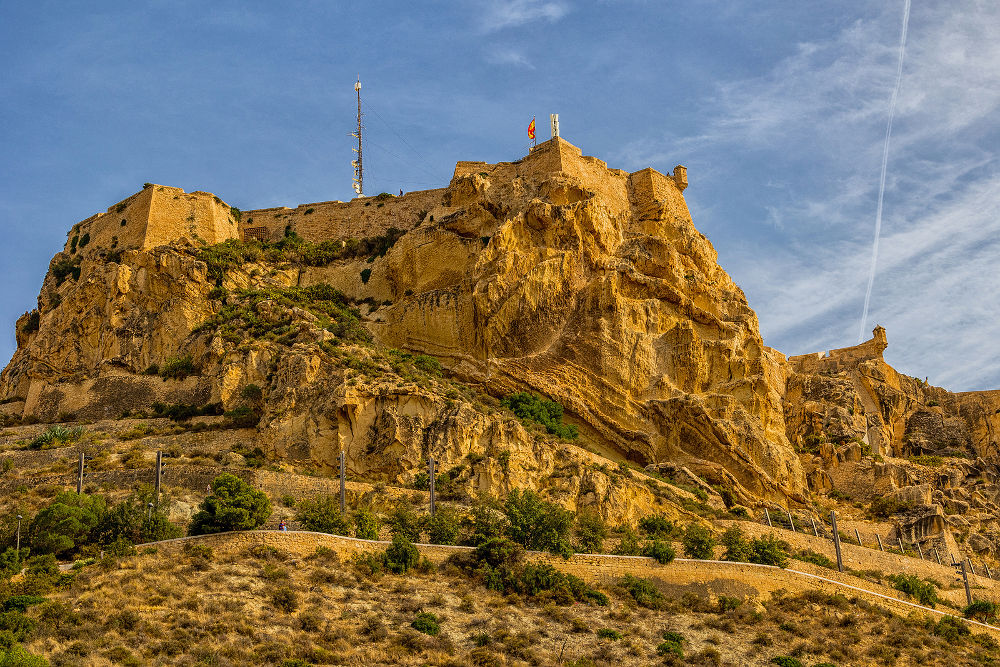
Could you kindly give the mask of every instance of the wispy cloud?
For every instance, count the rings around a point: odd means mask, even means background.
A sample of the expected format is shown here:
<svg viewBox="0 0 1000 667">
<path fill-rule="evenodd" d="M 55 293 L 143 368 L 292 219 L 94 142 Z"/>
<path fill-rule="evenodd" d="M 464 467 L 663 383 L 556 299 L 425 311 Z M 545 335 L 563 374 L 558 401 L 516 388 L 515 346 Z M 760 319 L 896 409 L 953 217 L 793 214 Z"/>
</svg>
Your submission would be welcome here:
<svg viewBox="0 0 1000 667">
<path fill-rule="evenodd" d="M 549 0 L 486 0 L 481 21 L 481 29 L 485 32 L 489 33 L 538 21 L 554 22 L 559 20 L 569 12 L 569 6 L 565 2 Z"/>
<path fill-rule="evenodd" d="M 899 10 L 895 7 L 880 16 L 853 24 L 827 41 L 799 44 L 794 53 L 763 76 L 723 83 L 705 106 L 711 117 L 698 137 L 636 142 L 626 149 L 627 161 L 666 162 L 684 154 L 704 163 L 725 163 L 733 150 L 764 159 L 762 182 L 807 167 L 817 176 L 797 183 L 795 192 L 769 187 L 772 197 L 754 223 L 772 232 L 728 258 L 730 272 L 739 278 L 758 313 L 767 342 L 790 354 L 853 344 L 867 280 L 881 152 L 899 37 Z M 1000 299 L 996 278 L 1000 255 L 1000 137 L 994 121 L 1000 108 L 1000 5 L 971 0 L 942 9 L 915 6 L 889 161 L 884 225 L 869 328 L 877 321 L 888 328 L 890 346 L 886 357 L 901 370 L 955 389 L 1000 387 L 1000 359 L 994 354 Z"/>
<path fill-rule="evenodd" d="M 496 65 L 508 65 L 528 68 L 529 69 L 535 69 L 535 67 L 525 55 L 519 50 L 507 48 L 496 48 L 489 51 L 486 56 L 487 62 Z"/>
</svg>

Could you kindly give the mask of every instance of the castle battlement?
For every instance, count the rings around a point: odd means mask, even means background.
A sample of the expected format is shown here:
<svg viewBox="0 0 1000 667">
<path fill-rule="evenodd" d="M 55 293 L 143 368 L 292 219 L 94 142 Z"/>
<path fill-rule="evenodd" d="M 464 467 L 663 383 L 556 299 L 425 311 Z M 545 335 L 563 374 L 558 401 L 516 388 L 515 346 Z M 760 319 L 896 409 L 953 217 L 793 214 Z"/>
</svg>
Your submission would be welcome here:
<svg viewBox="0 0 1000 667">
<path fill-rule="evenodd" d="M 177 187 L 149 184 L 139 192 L 76 224 L 70 233 L 65 250 L 136 247 L 146 249 L 182 240 L 212 244 L 235 238 L 277 242 L 288 230 L 313 242 L 382 236 L 391 228 L 410 230 L 436 215 L 440 218 L 457 210 L 463 200 L 457 192 L 462 181 L 482 175 L 498 182 L 528 182 L 540 184 L 560 175 L 572 183 L 546 188 L 541 195 L 562 206 L 593 192 L 640 212 L 666 206 L 688 217 L 682 192 L 687 185 L 686 168 L 678 165 L 670 176 L 649 168 L 630 173 L 619 169 L 609 169 L 603 160 L 582 154 L 581 149 L 557 136 L 533 148 L 527 156 L 512 162 L 458 161 L 451 183 L 445 188 L 409 192 L 401 196 L 387 194 L 344 201 L 335 200 L 248 210 L 241 213 L 210 192 L 196 191 L 189 193 Z"/>
<path fill-rule="evenodd" d="M 875 326 L 872 338 L 858 345 L 814 353 L 787 357 L 795 372 L 802 373 L 816 373 L 822 371 L 837 372 L 850 369 L 865 361 L 875 359 L 882 360 L 884 351 L 887 347 L 886 330 L 880 326 Z"/>
</svg>

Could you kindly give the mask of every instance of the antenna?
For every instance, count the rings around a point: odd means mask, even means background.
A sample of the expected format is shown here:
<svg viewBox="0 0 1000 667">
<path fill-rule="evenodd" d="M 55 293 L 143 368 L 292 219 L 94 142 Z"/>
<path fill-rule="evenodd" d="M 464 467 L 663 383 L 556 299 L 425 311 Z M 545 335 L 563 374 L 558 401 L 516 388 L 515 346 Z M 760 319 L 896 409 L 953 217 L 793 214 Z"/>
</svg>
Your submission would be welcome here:
<svg viewBox="0 0 1000 667">
<path fill-rule="evenodd" d="M 356 159 L 351 161 L 354 168 L 353 187 L 355 192 L 359 197 L 363 196 L 363 174 L 362 151 L 362 117 L 360 92 L 361 88 L 360 79 L 359 77 L 354 88 L 357 94 L 357 131 L 351 135 L 356 137 L 358 142 L 357 148 L 351 149 L 358 154 Z"/>
<path fill-rule="evenodd" d="M 559 118 L 558 114 L 550 114 L 550 118 L 551 134 L 553 138 L 559 137 Z"/>
</svg>

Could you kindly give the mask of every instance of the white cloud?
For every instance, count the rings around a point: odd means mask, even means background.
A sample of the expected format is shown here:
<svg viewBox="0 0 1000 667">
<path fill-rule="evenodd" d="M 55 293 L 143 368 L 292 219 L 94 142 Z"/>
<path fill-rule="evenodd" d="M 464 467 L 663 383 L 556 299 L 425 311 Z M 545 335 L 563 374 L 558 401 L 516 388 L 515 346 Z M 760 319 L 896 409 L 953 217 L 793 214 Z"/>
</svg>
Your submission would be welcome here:
<svg viewBox="0 0 1000 667">
<path fill-rule="evenodd" d="M 701 135 L 678 140 L 632 143 L 624 152 L 628 163 L 668 162 L 684 154 L 704 163 L 725 163 L 733 150 L 774 157 L 757 175 L 739 174 L 739 179 L 760 179 L 758 236 L 723 264 L 739 279 L 757 311 L 767 342 L 790 354 L 851 345 L 856 339 L 871 253 L 878 176 L 889 98 L 894 80 L 901 17 L 896 8 L 870 20 L 858 21 L 826 41 L 804 44 L 764 76 L 723 83 L 704 109 L 710 116 Z M 890 347 L 885 356 L 900 369 L 955 390 L 1000 387 L 1000 358 L 995 355 L 1000 292 L 996 276 L 1000 263 L 1000 137 L 995 121 L 1000 110 L 1000 4 L 969 0 L 940 7 L 914 6 L 890 153 L 883 231 L 868 331 L 876 321 L 888 328 Z M 823 178 L 797 179 L 796 169 L 804 163 L 822 172 Z"/>
<path fill-rule="evenodd" d="M 558 21 L 569 12 L 569 6 L 564 2 L 549 0 L 487 0 L 481 20 L 481 27 L 484 32 L 493 32 L 541 20 L 552 22 Z"/>
<path fill-rule="evenodd" d="M 536 68 L 521 51 L 507 48 L 496 48 L 488 52 L 486 58 L 487 62 L 497 65 L 510 65 L 532 69 Z"/>
</svg>

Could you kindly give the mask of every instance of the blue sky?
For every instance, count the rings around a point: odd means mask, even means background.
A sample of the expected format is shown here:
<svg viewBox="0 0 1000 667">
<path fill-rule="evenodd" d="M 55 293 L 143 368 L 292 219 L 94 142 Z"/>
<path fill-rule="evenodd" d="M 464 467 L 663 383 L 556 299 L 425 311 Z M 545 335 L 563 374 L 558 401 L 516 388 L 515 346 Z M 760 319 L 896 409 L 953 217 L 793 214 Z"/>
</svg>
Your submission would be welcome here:
<svg viewBox="0 0 1000 667">
<path fill-rule="evenodd" d="M 743 288 L 759 316 L 764 342 L 790 355 L 856 343 L 870 260 L 884 133 L 896 68 L 903 2 L 786 2 L 490 0 L 410 2 L 172 2 L 40 2 L 0 4 L 0 219 L 5 239 L 0 254 L 6 285 L 0 296 L 0 364 L 14 352 L 13 320 L 33 306 L 48 263 L 73 224 L 136 191 L 147 181 L 210 191 L 242 209 L 350 198 L 354 77 L 363 79 L 367 117 L 366 190 L 371 193 L 444 186 L 457 160 L 512 160 L 526 153 L 525 125 L 537 115 L 542 139 L 547 137 L 547 113 L 560 113 L 563 137 L 619 169 L 689 167 L 688 200 L 696 225 L 714 242 L 722 265 Z M 888 329 L 887 360 L 901 371 L 953 390 L 1000 388 L 1000 160 L 1000 4 L 989 0 L 914 4 L 888 162 L 881 246 L 866 333 L 878 322 Z"/>
</svg>

